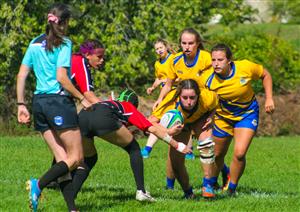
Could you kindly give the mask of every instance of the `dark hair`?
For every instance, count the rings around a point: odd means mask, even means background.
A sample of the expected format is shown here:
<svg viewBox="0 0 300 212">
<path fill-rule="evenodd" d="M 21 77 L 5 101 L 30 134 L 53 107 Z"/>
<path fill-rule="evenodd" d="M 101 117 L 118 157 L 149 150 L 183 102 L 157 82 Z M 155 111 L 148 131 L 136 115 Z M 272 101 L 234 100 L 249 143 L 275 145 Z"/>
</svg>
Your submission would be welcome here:
<svg viewBox="0 0 300 212">
<path fill-rule="evenodd" d="M 221 51 L 225 52 L 226 56 L 227 59 L 232 60 L 233 58 L 231 50 L 226 44 L 220 43 L 218 44 L 217 44 L 211 49 L 211 53 L 214 51 Z"/>
<path fill-rule="evenodd" d="M 126 89 L 122 91 L 117 99 L 119 101 L 126 101 L 131 103 L 137 108 L 139 103 L 137 94 L 132 90 L 128 89 Z"/>
<path fill-rule="evenodd" d="M 175 49 L 173 48 L 169 42 L 161 38 L 157 39 L 154 43 L 154 45 L 158 43 L 162 43 L 165 47 L 166 46 L 168 53 L 175 54 L 177 53 Z"/>
<path fill-rule="evenodd" d="M 180 96 L 183 89 L 193 89 L 198 96 L 200 95 L 200 90 L 198 85 L 196 81 L 192 79 L 188 79 L 184 80 L 180 81 L 180 82 L 177 87 L 176 92 L 173 97 L 171 101 L 173 102 L 174 101 Z"/>
<path fill-rule="evenodd" d="M 103 44 L 100 41 L 96 40 L 86 40 L 85 42 L 80 45 L 79 52 L 82 55 L 84 55 L 88 53 L 88 54 L 92 54 L 94 49 L 100 48 L 104 48 Z"/>
<path fill-rule="evenodd" d="M 185 29 L 181 31 L 179 39 L 179 46 L 181 46 L 181 39 L 183 34 L 186 33 L 192 34 L 194 35 L 196 39 L 196 43 L 198 44 L 197 48 L 200 49 L 202 49 L 203 51 L 204 47 L 204 43 L 203 45 L 204 40 L 203 40 L 198 32 L 193 28 L 185 28 Z"/>
<path fill-rule="evenodd" d="M 64 41 L 63 37 L 65 36 L 68 24 L 68 20 L 70 19 L 71 15 L 71 11 L 69 6 L 65 4 L 61 3 L 54 3 L 50 8 L 47 15 L 48 15 L 48 21 L 46 28 L 46 50 L 53 51 L 53 48 L 59 46 L 64 43 Z M 50 19 L 49 20 L 49 16 L 53 16 L 56 20 L 54 21 Z"/>
</svg>

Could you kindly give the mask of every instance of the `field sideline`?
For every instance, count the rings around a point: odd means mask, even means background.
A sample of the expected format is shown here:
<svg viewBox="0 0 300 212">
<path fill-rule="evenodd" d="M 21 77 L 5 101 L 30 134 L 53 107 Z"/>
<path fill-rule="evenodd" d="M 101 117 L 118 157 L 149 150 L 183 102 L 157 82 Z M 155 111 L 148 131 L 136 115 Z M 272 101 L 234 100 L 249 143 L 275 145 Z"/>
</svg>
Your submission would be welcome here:
<svg viewBox="0 0 300 212">
<path fill-rule="evenodd" d="M 155 147 L 150 158 L 145 160 L 145 182 L 146 188 L 157 199 L 157 203 L 147 204 L 138 202 L 134 200 L 135 188 L 127 154 L 125 151 L 101 140 L 96 141 L 99 157 L 98 162 L 84 186 L 82 192 L 78 195 L 77 202 L 80 211 L 205 211 L 300 211 L 300 137 L 263 137 L 254 139 L 248 153 L 246 169 L 238 188 L 238 194 L 236 198 L 220 197 L 213 201 L 207 201 L 199 197 L 202 174 L 200 170 L 198 152 L 195 152 L 197 157 L 194 161 L 186 161 L 190 176 L 191 182 L 198 197 L 197 200 L 181 200 L 183 194 L 177 182 L 174 191 L 164 190 L 165 180 L 165 161 L 168 147 L 160 141 Z M 25 181 L 31 177 L 38 177 L 50 166 L 52 158 L 41 138 L 37 137 L 1 137 L 0 142 L 1 180 L 0 211 L 28 211 L 28 195 L 25 189 Z M 45 189 L 39 208 L 43 211 L 67 211 L 62 195 L 56 191 Z M 145 139 L 140 139 L 139 142 L 142 147 L 145 143 Z M 230 157 L 225 158 L 229 161 Z"/>
</svg>

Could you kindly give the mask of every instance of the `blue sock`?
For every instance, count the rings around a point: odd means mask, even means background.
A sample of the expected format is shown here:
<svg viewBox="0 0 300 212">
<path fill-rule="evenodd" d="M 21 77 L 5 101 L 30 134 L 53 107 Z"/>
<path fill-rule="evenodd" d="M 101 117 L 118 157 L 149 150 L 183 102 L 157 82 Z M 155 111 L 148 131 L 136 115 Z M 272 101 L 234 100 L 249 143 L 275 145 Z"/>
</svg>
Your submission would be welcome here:
<svg viewBox="0 0 300 212">
<path fill-rule="evenodd" d="M 233 191 L 235 191 L 237 186 L 237 184 L 235 184 L 230 181 L 228 188 L 229 189 Z"/>
<path fill-rule="evenodd" d="M 211 178 L 203 178 L 203 186 L 205 187 L 210 186 L 208 187 L 213 187 L 217 182 L 217 177 L 213 177 Z"/>
<path fill-rule="evenodd" d="M 167 186 L 166 184 L 167 188 L 172 189 L 174 189 L 175 179 L 171 179 L 167 177 L 166 180 Z"/>
<path fill-rule="evenodd" d="M 224 163 L 224 165 L 222 169 L 222 172 L 229 173 L 230 170 L 228 166 Z"/>
<path fill-rule="evenodd" d="M 145 149 L 149 154 L 152 150 L 152 147 L 148 146 L 146 146 Z"/>
</svg>

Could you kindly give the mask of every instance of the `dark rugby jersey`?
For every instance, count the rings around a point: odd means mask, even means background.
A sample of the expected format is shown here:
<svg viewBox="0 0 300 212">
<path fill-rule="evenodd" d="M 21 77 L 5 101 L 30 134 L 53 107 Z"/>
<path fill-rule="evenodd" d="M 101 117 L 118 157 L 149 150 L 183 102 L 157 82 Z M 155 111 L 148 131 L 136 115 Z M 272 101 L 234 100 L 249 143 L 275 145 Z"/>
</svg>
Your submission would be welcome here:
<svg viewBox="0 0 300 212">
<path fill-rule="evenodd" d="M 117 112 L 119 120 L 126 126 L 133 125 L 144 132 L 148 130 L 149 127 L 153 126 L 146 118 L 145 116 L 136 109 L 136 107 L 129 102 L 123 101 L 124 102 L 114 101 L 103 101 L 99 103 L 107 106 L 111 108 Z"/>
</svg>

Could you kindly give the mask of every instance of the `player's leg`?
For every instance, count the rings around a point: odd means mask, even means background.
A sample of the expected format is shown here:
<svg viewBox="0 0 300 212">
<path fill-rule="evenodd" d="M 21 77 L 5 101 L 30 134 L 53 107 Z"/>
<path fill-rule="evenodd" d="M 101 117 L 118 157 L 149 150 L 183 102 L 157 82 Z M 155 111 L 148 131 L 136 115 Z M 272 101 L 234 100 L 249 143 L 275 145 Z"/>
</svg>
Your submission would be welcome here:
<svg viewBox="0 0 300 212">
<path fill-rule="evenodd" d="M 172 167 L 175 177 L 178 181 L 181 186 L 182 190 L 183 188 L 185 198 L 193 198 L 194 196 L 192 188 L 189 181 L 189 176 L 187 172 L 187 170 L 185 166 L 185 155 L 177 151 L 173 148 L 170 148 L 169 156 L 170 158 Z M 186 129 L 183 129 L 181 133 L 175 136 L 174 135 L 174 139 L 182 142 L 186 144 L 188 143 L 190 136 L 191 133 L 189 129 L 185 128 Z"/>
<path fill-rule="evenodd" d="M 137 188 L 136 199 L 140 201 L 155 201 L 145 189 L 144 184 L 144 168 L 143 161 L 142 157 L 140 153 L 140 149 L 139 145 L 133 136 L 130 132 L 126 127 L 122 125 L 120 129 L 104 135 L 99 136 L 109 142 L 113 144 L 123 148 L 128 154 L 130 158 L 130 162 L 131 168 L 133 172 Z"/>
<path fill-rule="evenodd" d="M 147 158 L 149 157 L 153 147 L 156 143 L 158 139 L 154 134 L 150 133 L 150 134 L 147 141 L 146 145 L 141 151 L 141 155 L 142 153 L 143 158 Z M 158 119 L 154 116 L 150 116 L 148 120 L 153 123 L 159 123 L 159 119 Z"/>
<path fill-rule="evenodd" d="M 73 181 L 72 179 L 73 184 L 74 196 L 76 198 L 78 193 L 80 190 L 84 182 L 85 182 L 89 175 L 92 169 L 95 165 L 98 159 L 98 155 L 94 144 L 94 140 L 93 138 L 83 137 L 82 140 L 83 144 L 84 160 L 77 168 L 78 169 L 73 170 L 72 173 Z"/>
<path fill-rule="evenodd" d="M 230 167 L 230 181 L 227 188 L 231 193 L 234 193 L 236 189 L 238 182 L 244 171 L 246 164 L 246 154 L 253 138 L 256 132 L 251 129 L 247 128 L 234 128 L 234 136 L 235 142 L 233 156 L 232 161 Z"/>
<path fill-rule="evenodd" d="M 199 150 L 200 154 L 200 161 L 204 176 L 203 175 L 202 192 L 202 196 L 206 198 L 215 198 L 214 185 L 217 181 L 217 177 L 214 176 L 213 173 L 216 168 L 215 162 L 214 147 L 214 142 L 212 138 L 212 127 L 209 123 L 211 122 L 207 118 L 209 114 L 208 114 L 197 121 L 192 125 L 192 129 L 194 130 L 195 134 L 198 138 L 197 149 Z"/>
<path fill-rule="evenodd" d="M 170 157 L 170 151 L 171 147 L 169 147 L 168 152 L 168 156 L 166 164 L 166 189 L 174 189 L 175 180 L 175 176 L 172 168 Z"/>
</svg>

